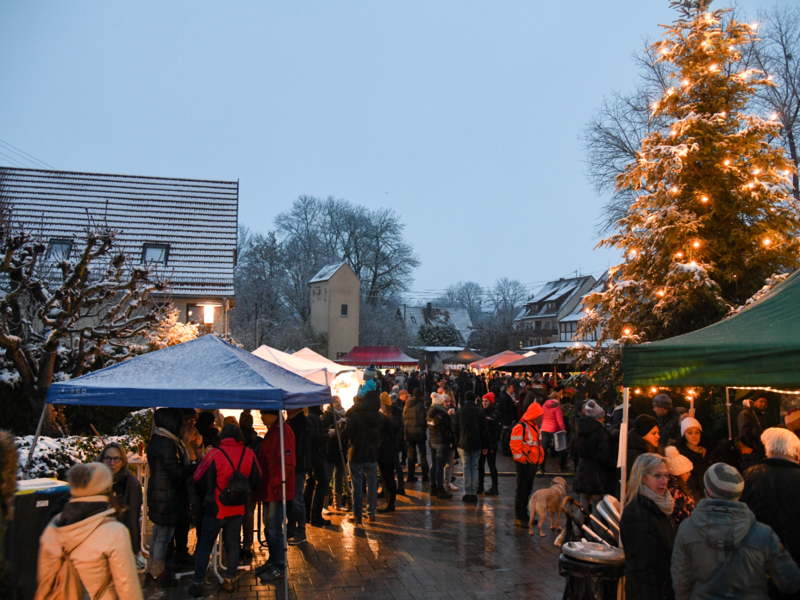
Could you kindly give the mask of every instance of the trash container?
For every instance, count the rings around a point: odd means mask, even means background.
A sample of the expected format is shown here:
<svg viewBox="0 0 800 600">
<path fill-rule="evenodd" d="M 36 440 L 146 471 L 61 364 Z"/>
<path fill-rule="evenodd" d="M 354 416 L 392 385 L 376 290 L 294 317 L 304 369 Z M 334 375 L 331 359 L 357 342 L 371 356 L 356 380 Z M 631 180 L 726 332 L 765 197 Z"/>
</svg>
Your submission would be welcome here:
<svg viewBox="0 0 800 600">
<path fill-rule="evenodd" d="M 11 584 L 16 585 L 17 600 L 33 600 L 37 587 L 37 567 L 39 544 L 39 538 L 50 520 L 52 507 L 69 489 L 67 483 L 54 479 L 35 479 L 18 481 L 18 490 L 14 498 L 14 516 L 7 529 L 4 543 L 6 560 L 10 563 L 13 580 Z"/>
<path fill-rule="evenodd" d="M 559 558 L 559 574 L 567 580 L 562 600 L 616 600 L 619 582 L 624 575 L 624 553 L 621 549 L 590 542 L 567 542 L 562 547 L 562 552 Z"/>
</svg>

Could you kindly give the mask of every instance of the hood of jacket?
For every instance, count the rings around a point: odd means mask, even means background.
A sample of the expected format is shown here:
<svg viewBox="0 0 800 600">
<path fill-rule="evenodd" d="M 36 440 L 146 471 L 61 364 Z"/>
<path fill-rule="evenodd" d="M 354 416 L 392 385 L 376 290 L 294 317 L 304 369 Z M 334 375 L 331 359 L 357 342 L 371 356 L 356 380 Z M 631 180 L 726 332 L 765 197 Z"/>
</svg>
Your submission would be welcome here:
<svg viewBox="0 0 800 600">
<path fill-rule="evenodd" d="M 100 524 L 108 517 L 114 517 L 115 510 L 110 508 L 95 513 L 91 505 L 95 506 L 105 498 L 107 507 L 107 498 L 100 496 L 90 496 L 80 500 L 73 499 L 67 505 L 67 508 L 74 503 L 76 512 L 81 512 L 82 505 L 89 505 L 85 507 L 87 512 L 94 513 L 80 520 L 69 519 L 68 524 L 58 526 L 59 516 L 53 520 L 53 531 L 57 537 L 59 542 L 64 549 L 70 552 L 89 537 Z"/>
<path fill-rule="evenodd" d="M 544 408 L 548 408 L 551 409 L 555 408 L 560 407 L 560 402 L 556 399 L 548 399 L 544 404 Z"/>
<path fill-rule="evenodd" d="M 743 502 L 711 499 L 703 499 L 698 504 L 690 516 L 691 524 L 701 538 L 705 538 L 709 546 L 729 550 L 738 548 L 756 521 L 755 516 Z"/>
<path fill-rule="evenodd" d="M 421 396 L 415 397 L 416 396 L 411 396 L 406 402 L 405 407 L 410 408 L 412 408 L 417 405 L 421 403 L 422 403 L 423 399 Z"/>
<path fill-rule="evenodd" d="M 598 420 L 591 417 L 581 417 L 576 420 L 576 430 L 577 434 L 583 436 L 591 434 L 600 429 L 604 429 L 604 426 Z"/>
<path fill-rule="evenodd" d="M 631 448 L 640 450 L 644 452 L 649 452 L 649 445 L 636 431 L 632 430 L 628 432 L 628 448 L 631 449 Z"/>
<path fill-rule="evenodd" d="M 541 405 L 537 403 L 532 403 L 527 410 L 524 415 L 522 419 L 523 420 L 533 423 L 536 419 L 544 414 L 544 411 Z"/>
</svg>

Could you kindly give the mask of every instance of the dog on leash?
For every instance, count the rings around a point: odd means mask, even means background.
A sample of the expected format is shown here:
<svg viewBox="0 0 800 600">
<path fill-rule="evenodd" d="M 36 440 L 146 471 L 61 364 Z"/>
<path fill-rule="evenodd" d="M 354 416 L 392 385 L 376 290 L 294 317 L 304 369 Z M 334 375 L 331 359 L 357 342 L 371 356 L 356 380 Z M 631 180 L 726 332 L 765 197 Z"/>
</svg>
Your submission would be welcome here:
<svg viewBox="0 0 800 600">
<path fill-rule="evenodd" d="M 542 525 L 547 514 L 549 511 L 551 518 L 551 525 L 550 529 L 556 531 L 561 530 L 560 523 L 560 519 L 563 508 L 563 504 L 568 486 L 566 481 L 560 477 L 555 477 L 550 488 L 542 489 L 535 492 L 531 497 L 529 501 L 529 512 L 530 516 L 529 527 L 529 534 L 533 536 L 534 530 L 534 524 L 538 522 L 538 531 L 543 538 L 545 534 L 542 530 Z"/>
</svg>

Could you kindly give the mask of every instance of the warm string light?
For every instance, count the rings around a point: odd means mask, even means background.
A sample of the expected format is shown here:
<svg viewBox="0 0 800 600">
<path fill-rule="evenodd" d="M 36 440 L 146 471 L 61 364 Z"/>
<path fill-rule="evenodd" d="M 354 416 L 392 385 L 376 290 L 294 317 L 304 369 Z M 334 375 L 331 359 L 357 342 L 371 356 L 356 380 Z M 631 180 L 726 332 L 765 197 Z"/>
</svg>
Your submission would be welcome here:
<svg viewBox="0 0 800 600">
<path fill-rule="evenodd" d="M 730 164 L 730 160 L 726 159 L 723 163 L 725 166 L 729 166 Z"/>
<path fill-rule="evenodd" d="M 761 390 L 770 392 L 775 393 L 793 395 L 800 395 L 800 391 L 796 390 L 783 390 L 770 387 L 760 387 L 728 386 L 730 389 L 751 390 Z"/>
<path fill-rule="evenodd" d="M 626 336 L 631 334 L 631 329 L 629 328 L 625 328 L 623 331 L 624 335 L 626 335 Z"/>
<path fill-rule="evenodd" d="M 766 238 L 764 238 L 762 242 L 764 246 L 770 246 L 772 242 L 770 238 L 768 237 Z"/>
<path fill-rule="evenodd" d="M 700 242 L 698 241 L 696 241 L 692 244 L 693 248 L 699 248 L 700 246 Z"/>
<path fill-rule="evenodd" d="M 703 203 L 707 203 L 709 200 L 707 196 L 702 196 L 701 198 L 701 202 Z"/>
</svg>

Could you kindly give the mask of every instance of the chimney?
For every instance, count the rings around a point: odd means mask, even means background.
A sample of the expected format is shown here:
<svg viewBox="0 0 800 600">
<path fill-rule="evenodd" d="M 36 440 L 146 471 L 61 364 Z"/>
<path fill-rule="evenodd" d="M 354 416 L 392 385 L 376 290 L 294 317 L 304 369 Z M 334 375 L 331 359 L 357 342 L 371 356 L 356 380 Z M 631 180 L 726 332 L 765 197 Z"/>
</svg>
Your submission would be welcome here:
<svg viewBox="0 0 800 600">
<path fill-rule="evenodd" d="M 427 319 L 430 320 L 432 319 L 432 303 L 428 301 L 426 311 Z"/>
</svg>

